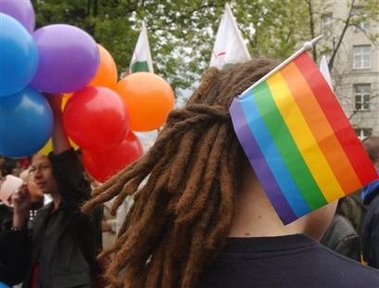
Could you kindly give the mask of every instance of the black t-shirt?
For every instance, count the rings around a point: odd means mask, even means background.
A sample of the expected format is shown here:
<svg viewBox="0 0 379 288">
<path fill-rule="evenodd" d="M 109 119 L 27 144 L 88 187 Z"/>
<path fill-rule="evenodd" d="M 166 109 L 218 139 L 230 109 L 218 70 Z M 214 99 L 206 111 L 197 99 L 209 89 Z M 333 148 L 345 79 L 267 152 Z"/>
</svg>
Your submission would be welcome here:
<svg viewBox="0 0 379 288">
<path fill-rule="evenodd" d="M 203 288 L 207 287 L 228 288 L 269 288 L 273 287 L 306 288 L 355 288 L 359 287 L 374 288 L 379 288 L 379 270 L 367 267 L 357 262 L 340 255 L 330 250 L 311 238 L 301 234 L 287 236 L 247 238 L 228 238 L 227 242 L 221 253 L 210 267 L 206 270 L 201 279 L 199 287 Z"/>
</svg>

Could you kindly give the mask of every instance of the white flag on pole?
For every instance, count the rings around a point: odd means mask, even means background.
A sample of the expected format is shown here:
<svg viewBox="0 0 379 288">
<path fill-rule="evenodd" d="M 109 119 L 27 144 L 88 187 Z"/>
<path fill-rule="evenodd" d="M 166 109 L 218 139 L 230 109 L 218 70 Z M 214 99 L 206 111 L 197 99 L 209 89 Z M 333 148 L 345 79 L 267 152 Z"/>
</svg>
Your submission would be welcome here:
<svg viewBox="0 0 379 288">
<path fill-rule="evenodd" d="M 154 73 L 153 68 L 152 61 L 146 27 L 144 21 L 142 21 L 142 27 L 132 58 L 129 69 L 129 73 L 139 72 L 142 71 Z"/>
<path fill-rule="evenodd" d="M 323 55 L 320 61 L 319 68 L 321 73 L 324 77 L 332 91 L 333 91 L 333 89 L 331 77 L 330 72 L 328 66 L 327 60 L 325 55 Z"/>
<path fill-rule="evenodd" d="M 215 67 L 221 69 L 226 65 L 231 64 L 245 62 L 251 59 L 250 55 L 245 44 L 240 31 L 238 27 L 228 3 L 225 3 L 225 10 L 219 25 L 213 50 L 210 62 L 210 67 Z"/>
</svg>

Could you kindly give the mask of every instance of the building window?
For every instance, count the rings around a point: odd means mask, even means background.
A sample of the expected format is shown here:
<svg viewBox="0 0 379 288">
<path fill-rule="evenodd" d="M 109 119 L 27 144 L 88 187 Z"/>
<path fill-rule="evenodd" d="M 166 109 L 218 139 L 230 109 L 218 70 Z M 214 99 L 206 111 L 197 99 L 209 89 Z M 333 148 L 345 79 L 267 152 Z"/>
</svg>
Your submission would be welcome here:
<svg viewBox="0 0 379 288">
<path fill-rule="evenodd" d="M 357 26 L 360 30 L 367 31 L 370 29 L 370 24 L 369 20 L 364 20 L 360 22 L 357 25 Z"/>
<path fill-rule="evenodd" d="M 356 128 L 355 131 L 357 136 L 361 141 L 372 134 L 372 129 L 370 128 Z"/>
<path fill-rule="evenodd" d="M 369 84 L 355 84 L 354 87 L 355 108 L 355 110 L 361 111 L 365 111 L 370 110 L 371 87 L 371 85 Z"/>
<path fill-rule="evenodd" d="M 353 68 L 356 69 L 366 69 L 371 67 L 371 46 L 369 45 L 361 45 L 359 46 L 354 46 L 353 49 L 354 55 L 354 59 Z"/>
<path fill-rule="evenodd" d="M 358 6 L 354 6 L 353 8 L 353 12 L 352 13 L 354 17 L 353 16 L 352 22 L 355 27 L 355 32 L 360 31 L 358 30 L 368 31 L 370 28 L 370 20 L 367 14 L 363 11 L 362 12 L 362 7 Z"/>
<path fill-rule="evenodd" d="M 332 13 L 327 13 L 329 14 L 324 14 L 322 17 L 322 30 L 323 36 L 327 37 L 331 37 L 332 33 L 332 27 L 334 20 L 332 16 Z"/>
</svg>

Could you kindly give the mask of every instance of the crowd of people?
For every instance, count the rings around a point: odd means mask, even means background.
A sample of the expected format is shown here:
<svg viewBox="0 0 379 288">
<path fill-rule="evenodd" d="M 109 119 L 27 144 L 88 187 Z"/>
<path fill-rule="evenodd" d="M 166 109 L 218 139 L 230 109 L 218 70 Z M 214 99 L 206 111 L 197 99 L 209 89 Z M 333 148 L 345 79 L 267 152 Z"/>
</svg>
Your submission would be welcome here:
<svg viewBox="0 0 379 288">
<path fill-rule="evenodd" d="M 53 151 L 47 156 L 36 154 L 23 161 L 2 158 L 1 166 L 2 178 L 10 173 L 23 179 L 24 183 L 7 196 L 0 205 L 0 282 L 25 287 L 272 287 L 379 287 L 379 179 L 359 191 L 310 213 L 287 225 L 282 223 L 272 206 L 248 161 L 234 132 L 228 109 L 234 97 L 244 91 L 279 64 L 271 59 L 257 58 L 248 62 L 234 65 L 227 70 L 209 69 L 204 76 L 200 85 L 184 107 L 171 112 L 156 141 L 146 154 L 104 183 L 92 189 L 77 152 L 71 147 L 62 125 L 61 99 L 60 95 L 46 95 L 54 114 L 54 125 L 52 137 Z M 379 137 L 371 136 L 361 141 L 374 166 L 379 170 Z M 118 232 L 110 243 L 103 247 L 103 231 Z M 104 215 L 118 213 L 122 215 L 111 222 L 104 222 Z"/>
</svg>

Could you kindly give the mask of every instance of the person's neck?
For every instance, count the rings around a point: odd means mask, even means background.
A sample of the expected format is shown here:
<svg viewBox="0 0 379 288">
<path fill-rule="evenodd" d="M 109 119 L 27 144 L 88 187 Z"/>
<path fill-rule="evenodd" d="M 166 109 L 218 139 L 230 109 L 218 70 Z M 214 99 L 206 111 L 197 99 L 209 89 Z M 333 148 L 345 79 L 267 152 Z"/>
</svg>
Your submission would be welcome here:
<svg viewBox="0 0 379 288">
<path fill-rule="evenodd" d="M 53 206 L 53 211 L 57 210 L 58 209 L 61 202 L 61 197 L 59 193 L 57 192 L 50 194 L 52 198 Z"/>
<path fill-rule="evenodd" d="M 242 187 L 243 190 L 239 193 L 237 195 L 234 217 L 229 237 L 257 237 L 280 236 L 301 233 L 303 233 L 305 229 L 305 221 L 298 220 L 293 223 L 286 225 L 284 225 L 273 208 L 261 186 L 255 177 L 253 177 L 249 180 Z"/>
<path fill-rule="evenodd" d="M 30 210 L 37 210 L 44 206 L 44 197 L 42 197 L 36 201 L 32 202 L 30 208 Z"/>
</svg>

